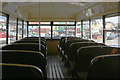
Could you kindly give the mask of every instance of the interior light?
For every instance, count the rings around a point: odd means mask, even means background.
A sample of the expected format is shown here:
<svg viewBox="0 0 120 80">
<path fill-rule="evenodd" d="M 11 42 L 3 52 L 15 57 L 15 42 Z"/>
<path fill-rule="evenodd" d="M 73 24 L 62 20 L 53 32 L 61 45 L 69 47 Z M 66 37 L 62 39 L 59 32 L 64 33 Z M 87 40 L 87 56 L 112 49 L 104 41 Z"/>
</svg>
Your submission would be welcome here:
<svg viewBox="0 0 120 80">
<path fill-rule="evenodd" d="M 73 2 L 69 3 L 69 4 L 81 6 L 85 6 L 85 2 Z"/>
</svg>

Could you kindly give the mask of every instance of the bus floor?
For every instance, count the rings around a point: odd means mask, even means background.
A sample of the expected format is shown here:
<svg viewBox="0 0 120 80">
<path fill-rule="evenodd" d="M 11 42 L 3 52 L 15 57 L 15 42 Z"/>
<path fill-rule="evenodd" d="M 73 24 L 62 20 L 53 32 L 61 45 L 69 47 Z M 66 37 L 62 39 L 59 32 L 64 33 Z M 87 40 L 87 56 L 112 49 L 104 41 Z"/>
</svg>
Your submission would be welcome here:
<svg viewBox="0 0 120 80">
<path fill-rule="evenodd" d="M 59 56 L 55 55 L 53 56 L 48 56 L 47 59 L 47 67 L 46 68 L 47 72 L 47 76 L 48 80 L 71 80 L 69 78 L 69 74 L 68 76 L 67 70 L 64 66 L 64 65 Z"/>
</svg>

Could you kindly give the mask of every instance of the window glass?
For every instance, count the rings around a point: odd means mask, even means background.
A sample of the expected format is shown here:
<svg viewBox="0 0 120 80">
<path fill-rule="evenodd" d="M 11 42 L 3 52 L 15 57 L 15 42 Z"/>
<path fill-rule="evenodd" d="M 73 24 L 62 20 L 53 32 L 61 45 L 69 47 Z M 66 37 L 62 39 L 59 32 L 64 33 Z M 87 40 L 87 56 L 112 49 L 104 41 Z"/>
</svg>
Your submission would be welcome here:
<svg viewBox="0 0 120 80">
<path fill-rule="evenodd" d="M 70 37 L 74 37 L 75 35 L 75 26 L 67 26 L 67 36 Z"/>
<path fill-rule="evenodd" d="M 24 26 L 23 33 L 23 38 L 26 37 L 27 37 L 27 22 L 24 22 Z"/>
<path fill-rule="evenodd" d="M 7 17 L 3 16 L 0 14 L 0 47 L 4 46 L 6 43 L 6 27 L 7 21 L 6 23 Z"/>
<path fill-rule="evenodd" d="M 39 37 L 39 26 L 30 26 L 28 27 L 29 33 L 29 37 Z"/>
<path fill-rule="evenodd" d="M 65 37 L 65 34 L 66 26 L 53 26 L 53 32 L 52 36 L 53 34 L 53 39 L 60 39 L 61 37 Z"/>
<path fill-rule="evenodd" d="M 94 19 L 96 20 L 91 20 L 91 31 L 92 39 L 97 42 L 101 42 L 99 43 L 103 42 L 103 20 L 101 19 Z"/>
<path fill-rule="evenodd" d="M 105 43 L 108 45 L 120 45 L 118 42 L 120 39 L 120 23 L 118 23 L 118 16 L 113 16 L 115 17 L 111 17 L 105 18 Z"/>
<path fill-rule="evenodd" d="M 53 39 L 60 39 L 61 37 L 65 37 L 66 35 L 67 34 L 67 37 L 70 37 L 70 36 L 72 37 L 75 36 L 75 26 L 67 26 L 67 28 L 66 28 L 66 26 L 53 26 Z M 66 33 L 67 30 L 67 33 Z M 66 30 L 66 29 L 68 29 Z"/>
<path fill-rule="evenodd" d="M 10 17 L 9 20 L 9 35 L 8 42 L 10 43 L 14 43 L 12 42 L 16 41 L 16 29 L 17 19 L 13 17 Z"/>
<path fill-rule="evenodd" d="M 83 21 L 83 38 L 85 39 L 89 39 L 89 34 L 90 36 L 89 29 L 89 21 Z"/>
<path fill-rule="evenodd" d="M 51 26 L 40 26 L 41 37 L 45 37 L 47 39 L 51 38 Z M 39 37 L 39 26 L 29 26 L 29 37 Z"/>
<path fill-rule="evenodd" d="M 22 20 L 18 20 L 18 40 L 21 39 L 22 39 Z"/>
<path fill-rule="evenodd" d="M 76 37 L 80 37 L 81 39 L 81 22 L 77 22 L 76 25 Z"/>
<path fill-rule="evenodd" d="M 46 39 L 50 39 L 51 37 L 51 26 L 40 26 L 41 32 L 41 37 L 45 37 Z"/>
</svg>

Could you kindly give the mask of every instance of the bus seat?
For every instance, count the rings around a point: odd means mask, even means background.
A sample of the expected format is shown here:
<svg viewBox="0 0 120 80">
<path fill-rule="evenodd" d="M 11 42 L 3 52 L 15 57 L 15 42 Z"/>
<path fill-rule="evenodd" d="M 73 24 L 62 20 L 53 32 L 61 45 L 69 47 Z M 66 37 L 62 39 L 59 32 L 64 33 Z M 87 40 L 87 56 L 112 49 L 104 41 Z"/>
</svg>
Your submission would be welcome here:
<svg viewBox="0 0 120 80">
<path fill-rule="evenodd" d="M 104 46 L 106 45 L 102 43 L 90 42 L 76 42 L 71 44 L 69 49 L 67 51 L 65 55 L 67 55 L 69 61 L 70 60 L 74 60 L 75 58 L 76 53 L 77 55 L 77 50 L 82 47 L 87 46 L 102 46 L 100 45 Z"/>
<path fill-rule="evenodd" d="M 37 40 L 32 40 L 34 41 L 30 40 L 20 40 L 18 41 L 13 42 L 16 43 L 39 43 L 39 41 Z M 41 41 L 41 44 L 44 45 L 47 50 L 46 43 L 44 41 Z"/>
<path fill-rule="evenodd" d="M 106 80 L 104 79 L 109 80 L 120 80 L 120 69 L 119 71 L 120 65 L 119 67 L 120 61 L 120 54 L 114 54 L 112 55 L 106 55 L 98 56 L 93 59 L 92 59 L 90 68 L 88 74 L 87 80 L 101 80 L 99 79 L 104 80 Z"/>
<path fill-rule="evenodd" d="M 63 45 L 61 54 L 64 60 L 65 58 L 66 60 L 65 55 L 66 53 L 67 55 L 67 50 L 68 50 L 70 45 L 75 42 L 89 42 L 90 41 L 91 43 L 91 40 L 78 39 L 71 39 L 73 40 L 69 40 Z M 64 52 L 64 53 L 63 54 L 63 52 Z"/>
<path fill-rule="evenodd" d="M 88 73 L 89 65 L 90 67 L 90 62 L 94 57 L 102 55 L 111 54 L 111 52 L 115 47 L 101 46 L 85 46 L 87 47 L 83 47 L 78 49 L 75 61 L 74 71 L 79 74 L 83 72 Z M 120 49 L 120 48 L 116 48 L 119 49 Z"/>
<path fill-rule="evenodd" d="M 39 40 L 39 37 L 26 37 L 22 39 L 20 40 Z M 41 40 L 45 42 L 46 42 L 46 39 L 44 37 L 40 37 Z"/>
<path fill-rule="evenodd" d="M 46 68 L 45 70 L 46 66 L 46 61 L 44 55 L 42 53 L 33 51 L 29 51 L 15 50 L 0 50 L 0 51 L 2 55 L 2 63 L 12 63 L 21 64 L 25 64 L 34 65 L 40 68 L 45 75 L 46 72 Z"/>
<path fill-rule="evenodd" d="M 21 50 L 34 51 L 41 51 L 41 53 L 43 53 L 46 58 L 47 52 L 44 45 L 41 44 L 41 50 L 39 50 L 39 44 L 35 43 L 17 43 L 15 44 L 10 44 L 2 47 L 2 50 Z"/>
<path fill-rule="evenodd" d="M 37 79 L 44 80 L 44 77 L 42 72 L 41 69 L 40 69 L 37 67 L 32 65 L 18 64 L 14 64 L 4 63 L 0 63 L 0 67 L 2 67 L 2 72 L 1 77 L 2 75 L 2 80 L 18 79 Z"/>
</svg>

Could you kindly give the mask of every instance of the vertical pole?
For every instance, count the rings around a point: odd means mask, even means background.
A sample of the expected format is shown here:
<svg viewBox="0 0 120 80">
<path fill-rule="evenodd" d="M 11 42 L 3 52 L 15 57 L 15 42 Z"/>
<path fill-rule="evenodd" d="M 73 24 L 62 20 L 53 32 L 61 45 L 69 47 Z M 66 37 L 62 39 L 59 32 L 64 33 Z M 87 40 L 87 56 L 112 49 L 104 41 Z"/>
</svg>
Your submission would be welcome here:
<svg viewBox="0 0 120 80">
<path fill-rule="evenodd" d="M 74 34 L 76 38 L 76 20 L 75 22 L 75 34 Z"/>
<path fill-rule="evenodd" d="M 51 21 L 51 42 L 53 39 L 53 34 L 52 36 L 53 32 L 53 21 Z"/>
<path fill-rule="evenodd" d="M 16 40 L 18 40 L 18 19 L 17 17 L 17 21 L 16 30 Z"/>
<path fill-rule="evenodd" d="M 103 16 L 103 43 L 105 43 L 105 33 L 106 35 L 105 28 L 105 16 Z"/>
<path fill-rule="evenodd" d="M 90 40 L 92 35 L 91 34 L 91 19 L 89 17 L 89 38 Z"/>
<path fill-rule="evenodd" d="M 39 49 L 41 52 L 41 36 L 40 31 L 41 33 L 40 28 L 40 1 L 39 4 L 39 9 L 38 7 L 39 11 Z"/>
<path fill-rule="evenodd" d="M 118 2 L 118 15 L 120 14 L 120 1 Z M 118 16 L 118 25 L 120 23 L 120 16 Z M 118 30 L 119 29 L 119 25 L 117 30 L 117 33 L 120 33 L 120 30 Z M 120 44 L 119 36 L 117 36 L 118 37 L 118 45 Z M 119 53 L 120 51 L 116 52 Z M 118 46 L 118 47 L 120 47 Z"/>
<path fill-rule="evenodd" d="M 6 30 L 7 28 L 6 33 L 6 44 L 8 44 L 8 40 L 9 32 L 9 15 L 7 13 L 7 19 Z"/>
<path fill-rule="evenodd" d="M 65 44 L 67 41 L 67 4 L 66 6 L 66 35 L 65 38 L 66 36 L 65 40 Z"/>
<path fill-rule="evenodd" d="M 83 38 L 83 20 L 81 20 L 81 38 Z"/>
<path fill-rule="evenodd" d="M 24 20 L 22 20 L 22 37 L 23 39 L 24 29 Z"/>
<path fill-rule="evenodd" d="M 27 38 L 29 35 L 29 29 L 28 31 L 29 22 L 27 20 Z"/>
<path fill-rule="evenodd" d="M 65 32 L 66 30 L 66 35 L 65 42 L 67 42 L 67 20 L 66 22 L 66 28 Z"/>
</svg>

